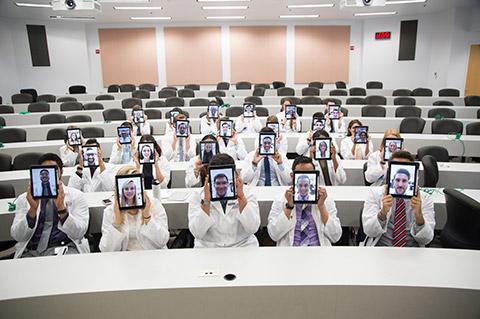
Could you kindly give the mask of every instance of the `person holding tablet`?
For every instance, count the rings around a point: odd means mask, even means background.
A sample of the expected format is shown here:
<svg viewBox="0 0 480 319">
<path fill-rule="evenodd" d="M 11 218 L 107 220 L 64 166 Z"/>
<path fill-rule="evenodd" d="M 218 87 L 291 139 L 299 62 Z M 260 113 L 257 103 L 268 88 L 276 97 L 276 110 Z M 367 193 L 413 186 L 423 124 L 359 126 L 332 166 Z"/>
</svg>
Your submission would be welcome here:
<svg viewBox="0 0 480 319">
<path fill-rule="evenodd" d="M 242 180 L 235 170 L 235 160 L 227 154 L 217 154 L 210 162 L 208 175 L 205 179 L 203 190 L 194 192 L 190 198 L 188 212 L 189 228 L 195 239 L 195 247 L 258 247 L 258 241 L 254 234 L 260 227 L 260 216 L 258 202 L 252 191 L 244 185 Z"/>
<path fill-rule="evenodd" d="M 89 219 L 89 209 L 85 194 L 73 188 L 64 185 L 61 181 L 63 170 L 63 163 L 58 155 L 51 153 L 46 153 L 39 158 L 38 164 L 47 167 L 53 167 L 52 172 L 48 170 L 48 178 L 43 169 L 39 168 L 42 173 L 39 180 L 33 174 L 26 193 L 21 194 L 16 201 L 15 216 L 11 228 L 11 237 L 17 241 L 15 258 L 45 256 L 64 254 L 89 253 L 88 241 L 84 237 L 88 227 Z M 56 179 L 56 185 L 48 187 L 41 187 L 37 183 L 50 185 Z M 39 186 L 42 191 L 38 191 Z"/>
<path fill-rule="evenodd" d="M 283 98 L 282 100 L 280 112 L 276 114 L 276 116 L 280 124 L 280 129 L 285 132 L 287 133 L 292 132 L 301 132 L 301 122 L 296 119 L 297 115 L 295 111 L 294 116 L 288 116 L 292 118 L 287 118 L 285 112 L 286 114 L 286 108 L 288 105 L 292 105 L 292 103 L 291 99 L 287 98 Z M 291 112 L 293 111 L 288 110 Z"/>
<path fill-rule="evenodd" d="M 286 137 L 285 138 L 285 133 L 281 128 L 278 118 L 274 115 L 271 115 L 267 117 L 266 126 L 271 128 L 275 127 L 277 129 L 274 129 L 275 133 L 277 133 L 277 147 L 280 153 L 287 154 L 288 150 L 288 141 Z"/>
<path fill-rule="evenodd" d="M 219 149 L 218 143 L 216 138 L 210 134 L 206 134 L 202 139 L 197 148 L 199 154 L 190 160 L 186 168 L 185 173 L 185 184 L 187 188 L 196 187 L 202 187 L 204 182 L 207 175 L 207 171 L 210 160 L 216 155 L 211 150 L 210 153 L 206 159 L 202 154 L 202 149 L 201 147 L 202 143 L 210 142 L 213 143 L 215 149 Z M 210 155 L 214 155 L 211 158 Z"/>
<path fill-rule="evenodd" d="M 262 125 L 260 119 L 256 115 L 256 111 L 254 111 L 254 104 L 244 103 L 244 113 L 236 118 L 235 123 L 235 128 L 238 133 L 258 133 L 262 129 Z"/>
<path fill-rule="evenodd" d="M 295 183 L 294 180 L 294 173 L 291 173 L 291 182 L 296 184 L 289 188 L 274 201 L 268 217 L 268 224 L 267 228 L 270 236 L 277 244 L 277 246 L 330 246 L 339 240 L 342 234 L 341 222 L 337 216 L 337 211 L 334 200 L 328 195 L 326 189 L 321 186 L 317 187 L 315 181 L 310 179 L 309 174 L 315 171 L 315 166 L 311 158 L 303 156 L 298 156 L 294 161 L 292 167 L 292 172 L 299 172 Z M 299 203 L 295 203 L 295 201 L 303 198 L 316 197 L 309 195 L 310 189 L 314 189 L 317 193 L 317 200 L 312 203 L 305 204 Z"/>
<path fill-rule="evenodd" d="M 341 105 L 335 105 L 335 103 L 331 101 L 328 101 L 324 112 L 325 116 L 325 131 L 333 133 L 344 133 L 346 130 L 344 116 L 343 112 L 341 112 Z"/>
<path fill-rule="evenodd" d="M 220 119 L 220 108 L 217 102 L 218 101 L 213 100 L 209 102 L 209 103 L 206 114 L 200 118 L 200 130 L 201 134 L 213 134 L 217 132 L 218 128 L 218 123 Z"/>
<path fill-rule="evenodd" d="M 117 179 L 118 185 L 115 194 L 114 204 L 106 207 L 103 214 L 102 231 L 102 235 L 99 246 L 101 252 L 145 250 L 164 249 L 169 239 L 169 234 L 167 216 L 164 208 L 159 200 L 154 198 L 150 198 L 143 190 L 141 186 L 142 182 L 139 172 L 134 166 L 124 166 L 117 173 Z"/>
<path fill-rule="evenodd" d="M 109 163 L 114 164 L 129 164 L 133 159 L 133 152 L 134 154 L 136 144 L 134 131 L 131 123 L 127 121 L 122 123 L 120 127 L 116 129 L 119 133 L 115 145 L 113 145 L 110 157 Z"/>
<path fill-rule="evenodd" d="M 243 160 L 248 154 L 245 148 L 245 145 L 242 138 L 233 126 L 233 121 L 228 118 L 230 117 L 222 117 L 217 125 L 217 129 L 218 133 L 216 138 L 218 142 L 219 146 L 219 153 L 225 153 L 229 155 L 236 160 Z M 224 133 L 228 133 L 231 132 L 231 136 Z"/>
<path fill-rule="evenodd" d="M 274 147 L 270 145 L 258 145 L 257 141 L 257 146 L 255 151 L 250 152 L 244 161 L 244 165 L 241 174 L 243 181 L 251 186 L 287 186 L 290 182 L 290 169 L 287 165 L 288 160 L 285 154 L 273 149 L 275 151 L 273 155 L 263 155 L 262 149 Z M 274 133 L 273 129 L 266 127 L 260 131 L 260 134 L 265 133 Z M 268 142 L 273 143 L 267 134 L 263 140 L 263 144 Z"/>
<path fill-rule="evenodd" d="M 149 122 L 148 121 L 148 117 L 144 112 L 144 111 L 140 105 L 134 105 L 132 109 L 131 117 L 130 118 L 130 122 L 133 124 L 131 125 L 136 127 L 136 135 L 139 136 L 146 135 L 150 135 L 151 133 L 151 127 Z"/>
<path fill-rule="evenodd" d="M 391 172 L 392 185 L 384 185 L 383 187 L 374 187 L 370 188 L 369 193 L 365 201 L 362 214 L 362 218 L 363 230 L 367 237 L 362 244 L 368 246 L 418 247 L 427 245 L 433 240 L 435 225 L 435 214 L 432 196 L 424 192 L 419 191 L 417 185 L 415 178 L 406 167 Z M 414 162 L 413 156 L 408 151 L 397 151 L 392 155 L 390 165 L 393 162 L 410 164 Z M 416 192 L 411 191 L 408 185 L 409 180 L 414 180 L 412 186 Z M 393 190 L 390 195 L 390 186 Z M 407 193 L 413 193 L 407 197 Z"/>
<path fill-rule="evenodd" d="M 133 157 L 136 169 L 144 175 L 144 184 L 146 189 L 155 189 L 157 188 L 166 189 L 170 179 L 170 174 L 171 170 L 169 161 L 167 159 L 162 153 L 162 149 L 152 135 L 143 135 L 139 142 L 139 148 Z M 149 156 L 149 161 L 144 157 Z M 152 145 L 154 149 L 150 149 Z"/>
<path fill-rule="evenodd" d="M 367 142 L 368 143 L 360 144 L 354 142 L 356 128 L 362 126 L 362 124 L 359 120 L 355 119 L 349 123 L 346 137 L 342 139 L 341 144 L 341 154 L 344 160 L 363 160 L 367 159 L 369 155 L 373 150 L 373 146 L 370 135 Z"/>
<path fill-rule="evenodd" d="M 59 153 L 63 163 L 65 167 L 71 167 L 75 166 L 78 162 L 81 154 L 81 145 L 74 145 L 77 143 L 70 143 L 74 140 L 66 134 L 64 141 L 65 144 L 59 148 Z M 69 125 L 66 130 L 74 130 L 79 128 L 74 125 Z M 84 137 L 80 136 L 80 141 L 83 142 L 83 138 Z"/>
<path fill-rule="evenodd" d="M 188 120 L 186 115 L 181 113 L 177 115 L 174 120 L 174 124 L 175 130 L 168 134 L 166 132 L 163 142 L 165 147 L 162 148 L 166 157 L 170 161 L 179 162 L 183 162 L 188 161 L 195 156 L 196 145 L 194 137 L 192 138 L 187 125 Z"/>
<path fill-rule="evenodd" d="M 316 170 L 320 171 L 319 178 L 319 184 L 326 186 L 336 186 L 345 184 L 347 177 L 340 158 L 337 153 L 337 147 L 332 140 L 319 140 L 321 139 L 329 139 L 330 137 L 326 131 L 316 131 L 312 137 L 312 143 L 309 156 L 314 163 Z M 316 153 L 320 156 L 319 152 L 316 152 L 316 148 L 320 146 L 323 142 L 326 146 L 328 142 L 330 144 L 328 158 L 320 157 L 316 158 Z M 317 140 L 321 141 L 317 142 Z"/>
<path fill-rule="evenodd" d="M 388 160 L 385 160 L 385 153 L 390 151 L 385 149 L 385 144 L 386 140 L 391 139 L 400 139 L 401 137 L 399 130 L 394 128 L 392 128 L 385 131 L 382 141 L 380 145 L 380 149 L 372 153 L 368 156 L 367 167 L 365 174 L 365 178 L 367 182 L 372 183 L 372 186 L 379 186 L 385 184 L 385 178 L 387 173 L 388 165 Z M 395 144 L 395 149 L 391 148 L 390 153 L 393 154 L 396 150 L 396 144 Z M 404 150 L 403 148 L 400 150 Z"/>
<path fill-rule="evenodd" d="M 82 150 L 82 159 L 77 166 L 76 172 L 71 175 L 68 184 L 68 186 L 79 190 L 86 193 L 93 192 L 114 191 L 114 179 L 116 167 L 110 163 L 105 163 L 102 157 L 102 150 L 99 143 L 96 139 L 88 139 L 86 142 Z"/>
</svg>

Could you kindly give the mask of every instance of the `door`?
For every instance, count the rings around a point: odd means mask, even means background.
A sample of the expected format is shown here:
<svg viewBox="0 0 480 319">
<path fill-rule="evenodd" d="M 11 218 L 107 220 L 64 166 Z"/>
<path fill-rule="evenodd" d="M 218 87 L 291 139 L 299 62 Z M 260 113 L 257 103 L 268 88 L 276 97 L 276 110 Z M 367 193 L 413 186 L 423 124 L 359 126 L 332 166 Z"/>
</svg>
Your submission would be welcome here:
<svg viewBox="0 0 480 319">
<path fill-rule="evenodd" d="M 465 88 L 465 96 L 472 95 L 480 95 L 480 44 L 476 45 L 471 45 L 469 61 L 468 66 L 466 83 Z"/>
</svg>

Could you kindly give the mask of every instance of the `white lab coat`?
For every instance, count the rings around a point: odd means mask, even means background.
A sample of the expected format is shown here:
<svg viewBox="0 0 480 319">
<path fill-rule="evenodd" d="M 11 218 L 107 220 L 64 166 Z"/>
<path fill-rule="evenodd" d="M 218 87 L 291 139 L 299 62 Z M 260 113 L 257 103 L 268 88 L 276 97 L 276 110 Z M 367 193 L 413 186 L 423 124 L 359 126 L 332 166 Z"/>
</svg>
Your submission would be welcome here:
<svg viewBox="0 0 480 319">
<path fill-rule="evenodd" d="M 387 230 L 389 220 L 395 210 L 395 202 L 387 215 L 384 227 L 383 228 L 378 218 L 378 214 L 381 210 L 382 206 L 382 199 L 385 192 L 385 186 L 382 187 L 370 187 L 369 192 L 365 201 L 362 214 L 362 219 L 363 229 L 368 238 L 362 244 L 368 246 L 375 246 L 382 236 Z M 420 192 L 422 203 L 422 211 L 425 222 L 418 232 L 415 232 L 415 227 L 412 226 L 415 222 L 413 214 L 410 209 L 410 200 L 406 199 L 405 200 L 407 211 L 407 229 L 409 229 L 412 236 L 420 246 L 424 246 L 433 240 L 435 224 L 435 216 L 433 200 L 431 196 L 421 191 Z"/>
<path fill-rule="evenodd" d="M 166 245 L 169 239 L 169 234 L 167 216 L 164 208 L 160 201 L 153 198 L 149 198 L 152 202 L 151 211 L 151 218 L 147 225 L 141 225 L 142 218 L 137 218 L 137 228 L 136 237 L 141 247 L 145 250 L 162 249 L 167 248 Z M 114 206 L 113 204 L 106 207 L 103 214 L 102 231 L 102 235 L 99 246 L 101 252 L 123 251 L 127 250 L 129 239 L 129 219 L 124 216 L 124 224 L 117 229 L 113 225 L 115 216 L 114 211 Z"/>
<path fill-rule="evenodd" d="M 115 187 L 114 182 L 116 173 L 120 167 L 120 166 L 105 163 L 105 170 L 101 173 L 99 166 L 95 171 L 93 177 L 91 176 L 90 167 L 83 167 L 82 175 L 81 179 L 74 171 L 71 175 L 68 184 L 68 186 L 79 190 L 86 193 L 95 192 L 100 192 L 113 191 Z"/>
<path fill-rule="evenodd" d="M 301 123 L 300 118 L 297 118 L 295 127 L 291 128 L 290 126 L 290 122 L 293 120 L 285 120 L 285 113 L 283 112 L 279 112 L 281 113 L 277 113 L 276 116 L 279 122 L 281 131 L 288 132 L 286 133 L 295 132 L 300 132 L 302 131 L 302 127 Z M 281 123 L 286 122 L 283 124 Z"/>
<path fill-rule="evenodd" d="M 136 136 L 138 128 L 140 128 L 140 133 L 142 136 L 145 135 L 150 135 L 151 133 L 151 128 L 150 124 L 148 120 L 144 120 L 146 121 L 143 123 L 134 123 L 133 121 L 131 122 L 134 128 L 134 133 Z"/>
<path fill-rule="evenodd" d="M 237 136 L 237 142 L 236 146 L 229 138 L 228 142 L 226 147 L 225 144 L 223 140 L 223 138 L 218 141 L 219 147 L 219 152 L 221 153 L 225 153 L 232 157 L 235 160 L 243 160 L 247 155 L 248 154 L 246 150 L 245 145 L 242 138 L 238 134 Z"/>
<path fill-rule="evenodd" d="M 177 142 L 175 150 L 173 150 L 172 145 L 174 132 L 164 136 L 162 143 L 162 150 L 163 154 L 167 159 L 168 161 L 172 161 L 177 162 L 179 139 Z M 196 156 L 196 144 L 195 139 L 192 135 L 190 138 L 190 147 L 187 153 L 186 149 L 187 139 L 182 137 L 177 139 L 184 138 L 184 153 L 187 161 Z"/>
<path fill-rule="evenodd" d="M 257 186 L 260 178 L 261 172 L 263 168 L 263 164 L 264 158 L 258 163 L 257 167 L 253 166 L 252 162 L 256 152 L 252 150 L 244 160 L 243 168 L 241 172 L 241 176 L 244 182 L 245 183 L 251 186 Z M 291 169 L 289 165 L 287 157 L 283 154 L 279 153 L 282 158 L 282 162 L 284 169 L 282 171 L 277 163 L 271 156 L 269 161 L 271 166 L 274 170 L 276 177 L 280 184 L 280 186 L 285 186 L 291 184 Z"/>
<path fill-rule="evenodd" d="M 370 186 L 380 186 L 386 183 L 385 181 L 388 168 L 388 164 L 382 165 L 380 162 L 382 161 L 380 151 L 375 151 L 369 155 L 367 163 L 367 168 L 365 172 L 365 178 L 368 182 L 373 184 Z"/>
<path fill-rule="evenodd" d="M 259 118 L 259 117 L 256 116 L 252 118 L 246 118 L 242 115 L 238 117 L 237 117 L 235 121 L 235 130 L 239 133 L 259 133 L 263 126 Z"/>
<path fill-rule="evenodd" d="M 75 166 L 79 157 L 79 153 L 74 152 L 67 147 L 67 145 L 64 145 L 59 148 L 59 153 L 63 163 L 64 167 L 71 167 Z M 79 151 L 81 154 L 81 148 L 80 146 Z"/>
<path fill-rule="evenodd" d="M 345 160 L 355 160 L 355 154 L 351 154 L 353 153 L 351 151 L 354 144 L 351 138 L 351 136 L 346 136 L 346 137 L 342 139 L 340 153 Z M 371 141 L 366 144 L 359 144 L 356 146 L 357 150 L 361 155 L 363 160 L 367 159 L 369 155 L 373 152 L 373 145 Z M 365 150 L 367 146 L 368 145 L 369 149 L 369 153 L 365 157 Z"/>
<path fill-rule="evenodd" d="M 335 131 L 334 129 L 335 134 L 336 133 L 345 133 L 346 131 L 346 127 L 345 122 L 343 118 L 342 118 L 338 120 L 330 120 L 331 123 L 333 123 Z M 326 131 L 330 133 L 331 131 L 331 125 L 329 125 L 326 121 L 325 130 Z"/>
<path fill-rule="evenodd" d="M 346 183 L 347 177 L 345 171 L 343 167 L 342 162 L 338 155 L 336 155 L 336 157 L 338 164 L 337 170 L 335 171 L 334 167 L 333 160 L 326 160 L 330 179 L 332 186 L 336 186 L 341 185 Z M 325 180 L 319 163 L 318 160 L 313 160 L 315 167 L 316 170 L 320 172 L 319 175 L 319 180 L 318 180 L 320 185 L 325 185 Z"/>
<path fill-rule="evenodd" d="M 218 130 L 217 127 L 216 121 L 212 119 L 210 120 L 209 121 L 206 115 L 200 118 L 200 131 L 202 135 L 210 134 L 212 133 L 216 134 Z"/>
<path fill-rule="evenodd" d="M 164 176 L 164 180 L 158 185 L 153 185 L 151 189 L 155 189 L 155 187 L 159 187 L 162 189 L 166 189 L 171 177 L 171 170 L 170 163 L 164 155 L 162 154 L 159 159 L 160 160 L 154 164 L 156 165 L 160 165 L 160 170 Z M 156 170 L 154 166 L 153 165 L 152 170 L 153 178 L 156 179 Z M 140 171 L 142 174 L 143 170 L 143 165 L 140 165 Z"/>
<path fill-rule="evenodd" d="M 238 200 L 232 200 L 228 201 L 225 214 L 219 201 L 211 202 L 210 207 L 210 215 L 208 215 L 201 209 L 201 200 L 204 196 L 203 189 L 193 192 L 189 202 L 188 216 L 189 220 L 189 228 L 195 239 L 195 247 L 205 247 L 209 248 L 218 247 L 258 247 L 258 242 L 254 234 L 258 229 L 260 225 L 260 218 L 258 202 L 256 198 L 248 188 L 244 185 L 244 191 L 246 198 L 247 204 L 241 214 Z"/>
<path fill-rule="evenodd" d="M 309 151 L 310 147 L 310 146 L 307 140 L 311 131 L 311 130 L 308 131 L 304 133 L 298 138 L 296 146 L 296 154 L 301 155 L 309 157 L 310 155 Z M 338 153 L 339 148 L 338 147 L 334 139 L 332 137 L 332 143 L 335 147 Z"/>
<path fill-rule="evenodd" d="M 185 172 L 186 172 L 185 179 L 185 184 L 186 188 L 199 187 L 201 187 L 201 182 L 200 173 L 198 177 L 196 177 L 194 172 L 195 168 L 195 161 L 200 158 L 199 157 L 198 155 L 193 158 L 190 159 L 187 165 Z"/>
<path fill-rule="evenodd" d="M 88 241 L 84 236 L 87 230 L 89 222 L 89 209 L 85 194 L 76 189 L 64 185 L 64 194 L 65 192 L 64 204 L 69 214 L 64 223 L 58 222 L 58 229 L 65 233 L 72 241 L 75 245 L 79 253 L 86 253 L 90 252 Z M 17 241 L 16 247 L 15 258 L 21 257 L 25 249 L 35 232 L 38 222 L 38 218 L 40 214 L 40 204 L 37 210 L 37 220 L 33 228 L 29 228 L 27 218 L 27 214 L 30 207 L 26 197 L 26 193 L 22 193 L 18 198 L 16 202 L 15 217 L 11 227 L 11 235 L 13 239 Z"/>
<path fill-rule="evenodd" d="M 294 208 L 290 219 L 288 219 L 284 212 L 286 201 L 284 193 L 283 193 L 274 201 L 268 217 L 268 224 L 267 228 L 270 236 L 277 244 L 277 246 L 292 246 L 294 242 L 295 228 L 297 220 L 296 211 Z M 329 246 L 339 240 L 342 234 L 341 222 L 337 216 L 337 211 L 335 203 L 331 197 L 327 197 L 325 203 L 329 216 L 326 224 L 323 224 L 318 206 L 312 203 L 312 216 L 316 225 L 319 240 L 321 246 Z"/>
<path fill-rule="evenodd" d="M 112 164 L 125 164 L 122 161 L 123 148 L 124 146 L 122 143 L 120 150 L 115 142 L 112 146 L 112 150 L 110 156 L 109 163 Z M 131 160 L 133 160 L 133 156 L 137 150 L 138 140 L 139 142 L 140 137 L 136 136 L 135 137 L 135 142 L 133 146 L 131 148 Z"/>
</svg>

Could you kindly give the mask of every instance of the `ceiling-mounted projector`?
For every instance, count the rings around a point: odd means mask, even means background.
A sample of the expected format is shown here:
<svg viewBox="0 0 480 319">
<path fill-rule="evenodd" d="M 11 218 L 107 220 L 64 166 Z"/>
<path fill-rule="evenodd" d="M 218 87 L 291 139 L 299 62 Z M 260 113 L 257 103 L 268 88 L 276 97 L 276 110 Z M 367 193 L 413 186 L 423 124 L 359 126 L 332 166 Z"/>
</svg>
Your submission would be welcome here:
<svg viewBox="0 0 480 319">
<path fill-rule="evenodd" d="M 101 5 L 98 0 L 52 0 L 51 4 L 54 11 L 94 11 L 101 12 Z"/>
<path fill-rule="evenodd" d="M 341 8 L 356 7 L 362 7 L 381 6 L 385 6 L 386 4 L 386 0 L 341 0 L 340 5 Z"/>
</svg>

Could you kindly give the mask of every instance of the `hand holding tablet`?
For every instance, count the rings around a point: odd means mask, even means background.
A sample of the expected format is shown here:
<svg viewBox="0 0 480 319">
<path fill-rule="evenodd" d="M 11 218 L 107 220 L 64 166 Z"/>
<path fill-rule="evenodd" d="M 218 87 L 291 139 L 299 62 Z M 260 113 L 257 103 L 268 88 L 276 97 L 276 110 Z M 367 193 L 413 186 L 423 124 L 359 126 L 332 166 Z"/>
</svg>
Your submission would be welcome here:
<svg viewBox="0 0 480 319">
<path fill-rule="evenodd" d="M 269 155 L 274 155 L 276 151 L 276 134 L 274 133 L 259 133 L 259 154 L 268 156 Z"/>
<path fill-rule="evenodd" d="M 138 144 L 138 159 L 140 164 L 154 164 L 155 162 L 155 150 L 154 143 L 150 142 L 142 142 Z"/>
<path fill-rule="evenodd" d="M 41 199 L 56 198 L 58 194 L 59 183 L 57 173 L 57 166 L 51 165 L 46 166 L 30 166 L 30 180 L 31 194 L 34 199 Z"/>
<path fill-rule="evenodd" d="M 236 182 L 236 176 L 235 165 L 224 165 L 220 166 L 209 166 L 208 173 L 209 171 L 209 189 L 211 196 L 211 201 L 230 200 L 237 199 Z"/>
<path fill-rule="evenodd" d="M 189 133 L 189 121 L 187 120 L 177 120 L 176 123 L 176 136 L 179 137 L 188 137 Z"/>
<path fill-rule="evenodd" d="M 316 138 L 315 141 L 315 148 L 314 159 L 319 160 L 328 160 L 332 158 L 332 150 L 331 152 L 332 139 L 330 138 Z"/>
<path fill-rule="evenodd" d="M 285 117 L 287 120 L 291 120 L 296 118 L 297 116 L 297 106 L 295 105 L 290 104 L 285 106 Z"/>
<path fill-rule="evenodd" d="M 83 167 L 98 167 L 99 165 L 98 147 L 95 145 L 85 145 L 82 149 L 82 161 Z"/>
<path fill-rule="evenodd" d="M 138 110 L 133 110 L 132 112 L 133 122 L 137 124 L 144 123 L 145 121 L 145 116 L 143 108 Z"/>
<path fill-rule="evenodd" d="M 357 144 L 367 144 L 368 142 L 368 126 L 357 126 L 355 129 L 354 143 Z"/>
<path fill-rule="evenodd" d="M 129 175 L 117 175 L 115 179 L 116 191 L 116 199 L 120 210 L 141 209 L 145 207 L 145 202 L 143 184 L 143 174 L 131 174 Z"/>
<path fill-rule="evenodd" d="M 75 128 L 71 129 L 67 129 L 67 137 L 68 145 L 73 146 L 77 146 L 82 145 L 81 136 L 81 129 L 79 128 Z"/>
<path fill-rule="evenodd" d="M 316 204 L 318 201 L 318 179 L 319 171 L 293 171 L 294 193 L 294 204 Z"/>
<path fill-rule="evenodd" d="M 129 127 L 120 126 L 122 127 L 117 127 L 117 132 L 119 139 L 119 143 L 123 145 L 124 144 L 131 144 L 132 139 L 131 138 L 131 131 Z"/>
<path fill-rule="evenodd" d="M 384 152 L 383 161 L 388 162 L 391 157 L 392 154 L 396 151 L 402 150 L 403 138 L 386 138 L 384 141 L 383 150 Z"/>
<path fill-rule="evenodd" d="M 233 121 L 231 120 L 221 120 L 220 123 L 220 129 L 219 133 L 220 137 L 231 138 L 233 135 Z"/>
<path fill-rule="evenodd" d="M 255 108 L 255 104 L 251 103 L 244 103 L 243 106 L 243 114 L 245 118 L 249 118 L 254 117 L 255 113 L 254 115 Z"/>
<path fill-rule="evenodd" d="M 415 162 L 402 162 L 390 161 L 387 175 L 388 187 L 388 194 L 397 197 L 410 198 L 417 195 L 417 178 L 418 174 L 419 164 Z"/>
</svg>

